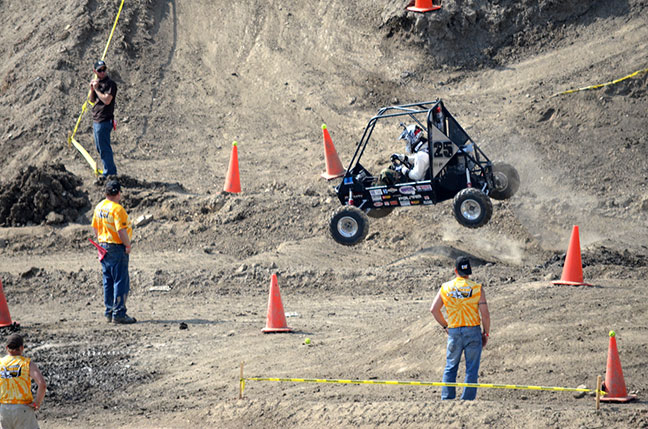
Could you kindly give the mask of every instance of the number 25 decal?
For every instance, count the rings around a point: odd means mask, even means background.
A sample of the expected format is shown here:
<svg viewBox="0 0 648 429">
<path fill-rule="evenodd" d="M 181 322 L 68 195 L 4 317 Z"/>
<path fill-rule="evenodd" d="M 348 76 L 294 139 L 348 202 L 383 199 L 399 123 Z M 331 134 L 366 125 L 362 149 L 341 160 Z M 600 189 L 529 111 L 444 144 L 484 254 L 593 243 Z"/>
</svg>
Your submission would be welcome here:
<svg viewBox="0 0 648 429">
<path fill-rule="evenodd" d="M 434 142 L 434 157 L 448 157 L 448 158 L 452 156 L 452 144 L 449 140 L 444 142 Z"/>
</svg>

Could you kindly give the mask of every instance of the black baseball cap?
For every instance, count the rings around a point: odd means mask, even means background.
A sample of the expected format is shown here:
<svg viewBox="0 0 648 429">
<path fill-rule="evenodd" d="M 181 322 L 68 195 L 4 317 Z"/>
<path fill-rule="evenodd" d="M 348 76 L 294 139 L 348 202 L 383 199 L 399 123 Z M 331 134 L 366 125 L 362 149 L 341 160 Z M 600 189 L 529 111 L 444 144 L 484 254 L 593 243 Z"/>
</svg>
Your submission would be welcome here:
<svg viewBox="0 0 648 429">
<path fill-rule="evenodd" d="M 103 60 L 99 60 L 94 63 L 94 70 L 97 70 L 101 67 L 107 67 L 104 61 Z"/>
<path fill-rule="evenodd" d="M 21 335 L 17 334 L 11 334 L 11 335 L 7 337 L 6 344 L 7 347 L 12 350 L 16 350 L 20 348 L 20 347 L 24 345 L 23 337 Z"/>
<path fill-rule="evenodd" d="M 472 272 L 470 262 L 468 257 L 464 256 L 461 256 L 456 259 L 455 267 L 459 276 L 467 276 L 472 274 Z"/>
<path fill-rule="evenodd" d="M 105 187 L 105 191 L 106 195 L 113 196 L 118 194 L 121 190 L 121 186 L 118 180 L 111 180 L 106 183 Z"/>
</svg>

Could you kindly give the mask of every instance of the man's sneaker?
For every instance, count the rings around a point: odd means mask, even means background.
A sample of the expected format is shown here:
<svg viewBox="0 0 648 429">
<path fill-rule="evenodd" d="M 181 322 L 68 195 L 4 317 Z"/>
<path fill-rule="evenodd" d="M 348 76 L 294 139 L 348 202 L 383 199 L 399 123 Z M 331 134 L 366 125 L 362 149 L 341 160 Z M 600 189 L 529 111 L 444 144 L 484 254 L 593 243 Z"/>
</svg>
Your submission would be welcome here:
<svg viewBox="0 0 648 429">
<path fill-rule="evenodd" d="M 106 318 L 107 323 L 112 323 L 113 319 L 112 315 L 107 315 L 105 316 Z"/>
<path fill-rule="evenodd" d="M 113 323 L 118 324 L 132 324 L 136 323 L 136 319 L 127 315 L 123 315 L 125 316 L 117 317 L 113 317 Z"/>
</svg>

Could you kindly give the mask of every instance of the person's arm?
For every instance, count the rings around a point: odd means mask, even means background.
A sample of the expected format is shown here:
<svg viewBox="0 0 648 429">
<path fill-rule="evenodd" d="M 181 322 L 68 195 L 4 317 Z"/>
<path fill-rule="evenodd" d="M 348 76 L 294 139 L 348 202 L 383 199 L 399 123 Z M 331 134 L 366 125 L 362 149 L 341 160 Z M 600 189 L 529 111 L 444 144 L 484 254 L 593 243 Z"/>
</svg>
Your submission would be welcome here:
<svg viewBox="0 0 648 429">
<path fill-rule="evenodd" d="M 479 302 L 479 309 L 481 317 L 483 329 L 482 340 L 482 346 L 484 347 L 488 341 L 490 330 L 490 315 L 488 305 L 487 303 L 484 289 L 482 288 L 481 292 L 481 296 Z"/>
<path fill-rule="evenodd" d="M 108 92 L 101 92 L 98 87 L 99 81 L 94 79 L 91 85 L 93 91 L 91 91 L 91 98 L 90 96 L 91 101 L 95 101 L 92 99 L 95 97 L 99 99 L 104 105 L 108 105 L 113 101 L 113 96 L 111 92 L 111 88 L 108 89 Z"/>
<path fill-rule="evenodd" d="M 95 90 L 94 92 L 99 100 L 101 100 L 104 105 L 108 105 L 112 102 L 113 98 L 113 96 L 109 93 L 108 92 L 104 93 L 100 92 L 95 86 Z"/>
<path fill-rule="evenodd" d="M 434 300 L 430 310 L 436 321 L 445 329 L 447 334 L 448 324 L 443 315 L 441 310 L 443 306 L 443 301 L 441 297 L 441 291 L 440 289 Z"/>
<path fill-rule="evenodd" d="M 34 380 L 37 385 L 37 390 L 36 397 L 34 401 L 30 406 L 36 410 L 40 408 L 43 402 L 45 396 L 46 390 L 46 382 L 44 378 L 37 365 L 33 362 L 31 362 L 29 371 L 30 377 Z"/>
<path fill-rule="evenodd" d="M 97 79 L 92 79 L 94 80 L 91 80 L 90 84 L 89 101 L 94 104 L 96 101 L 97 100 L 97 96 L 95 92 L 95 86 L 97 85 L 98 81 Z"/>
<path fill-rule="evenodd" d="M 411 170 L 403 166 L 402 173 L 411 179 L 417 181 L 422 180 L 425 176 L 429 163 L 429 155 L 423 151 L 419 151 L 412 157 L 409 159 L 413 159 L 414 164 Z"/>
<path fill-rule="evenodd" d="M 122 229 L 118 231 L 118 234 L 120 238 L 126 249 L 125 251 L 128 255 L 131 251 L 131 244 L 130 239 L 128 235 L 127 229 Z"/>
</svg>

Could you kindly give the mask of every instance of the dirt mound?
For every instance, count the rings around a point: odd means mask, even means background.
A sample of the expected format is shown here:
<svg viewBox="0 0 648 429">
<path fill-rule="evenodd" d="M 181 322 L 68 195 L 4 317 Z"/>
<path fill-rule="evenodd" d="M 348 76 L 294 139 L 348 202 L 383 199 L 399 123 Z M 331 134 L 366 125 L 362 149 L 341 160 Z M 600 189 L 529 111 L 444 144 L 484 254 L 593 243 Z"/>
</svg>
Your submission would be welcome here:
<svg viewBox="0 0 648 429">
<path fill-rule="evenodd" d="M 385 22 L 382 27 L 387 32 L 386 37 L 399 37 L 408 42 L 423 46 L 429 53 L 425 67 L 456 66 L 476 68 L 499 65 L 509 60 L 555 48 L 571 29 L 596 18 L 629 13 L 630 6 L 624 1 L 615 1 L 615 8 L 608 5 L 598 5 L 594 2 L 547 0 L 540 1 L 528 0 L 503 0 L 488 2 L 473 0 L 458 0 L 451 2 L 445 2 L 440 10 L 432 13 L 417 14 L 404 11 L 396 1 L 383 15 Z"/>
<path fill-rule="evenodd" d="M 22 226 L 41 223 L 58 224 L 66 222 L 79 221 L 79 217 L 89 208 L 89 200 L 87 194 L 79 189 L 83 182 L 73 174 L 67 171 L 63 164 L 57 164 L 39 168 L 33 166 L 29 166 L 21 170 L 17 177 L 10 183 L 4 186 L 0 198 L 0 226 Z"/>
</svg>

